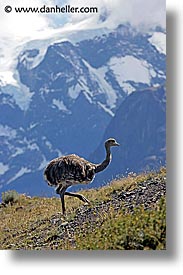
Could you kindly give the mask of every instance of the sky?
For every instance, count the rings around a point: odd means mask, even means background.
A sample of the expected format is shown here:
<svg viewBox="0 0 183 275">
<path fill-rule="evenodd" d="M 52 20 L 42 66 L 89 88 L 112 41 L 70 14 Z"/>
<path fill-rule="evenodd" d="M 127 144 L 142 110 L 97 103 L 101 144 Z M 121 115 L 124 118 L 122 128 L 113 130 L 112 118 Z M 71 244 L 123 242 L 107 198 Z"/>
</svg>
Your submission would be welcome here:
<svg viewBox="0 0 183 275">
<path fill-rule="evenodd" d="M 67 33 L 68 31 L 86 29 L 94 29 L 106 27 L 112 29 L 119 25 L 121 23 L 129 22 L 133 25 L 139 28 L 148 29 L 154 26 L 159 25 L 165 28 L 166 21 L 165 6 L 165 0 L 86 0 L 7 0 L 0 1 L 0 79 L 4 72 L 11 78 L 9 71 L 14 57 L 23 44 L 31 40 L 41 39 L 45 39 L 55 35 Z M 56 5 L 63 6 L 67 4 L 71 6 L 95 6 L 99 9 L 99 14 L 53 14 L 31 13 L 16 13 L 13 11 L 7 14 L 3 9 L 8 5 L 15 7 L 42 7 L 43 5 L 50 6 Z M 99 20 L 101 13 L 104 13 L 108 15 L 107 19 L 103 22 Z"/>
</svg>

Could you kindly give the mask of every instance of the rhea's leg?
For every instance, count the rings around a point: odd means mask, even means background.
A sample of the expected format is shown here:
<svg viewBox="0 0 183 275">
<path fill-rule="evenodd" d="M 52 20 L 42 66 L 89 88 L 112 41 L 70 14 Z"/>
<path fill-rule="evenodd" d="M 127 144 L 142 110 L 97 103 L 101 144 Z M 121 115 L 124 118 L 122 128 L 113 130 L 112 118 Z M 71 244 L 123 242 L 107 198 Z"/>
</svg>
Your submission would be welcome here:
<svg viewBox="0 0 183 275">
<path fill-rule="evenodd" d="M 60 195 L 61 200 L 62 210 L 63 215 L 65 215 L 66 210 L 65 205 L 64 197 L 66 189 L 68 188 L 66 187 L 62 187 L 64 188 L 61 188 L 59 193 Z"/>
<path fill-rule="evenodd" d="M 62 185 L 59 185 L 55 190 L 56 194 L 60 194 L 60 190 L 63 188 Z"/>
<path fill-rule="evenodd" d="M 76 197 L 84 202 L 89 203 L 91 202 L 88 200 L 82 195 L 78 193 L 66 192 L 65 191 L 65 195 Z"/>
</svg>

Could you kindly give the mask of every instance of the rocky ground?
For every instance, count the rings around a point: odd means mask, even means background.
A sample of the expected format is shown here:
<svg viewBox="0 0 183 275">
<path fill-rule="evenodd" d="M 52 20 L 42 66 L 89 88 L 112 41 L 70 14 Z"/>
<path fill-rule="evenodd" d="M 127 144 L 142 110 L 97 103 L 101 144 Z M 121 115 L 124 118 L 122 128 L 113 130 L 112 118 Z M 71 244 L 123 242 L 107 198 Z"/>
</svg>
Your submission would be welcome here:
<svg viewBox="0 0 183 275">
<path fill-rule="evenodd" d="M 48 249 L 78 249 L 78 245 L 77 240 L 82 243 L 83 238 L 90 236 L 94 233 L 94 239 L 96 240 L 95 236 L 96 230 L 104 227 L 104 233 L 108 226 L 105 221 L 111 221 L 111 227 L 113 233 L 113 222 L 116 216 L 121 221 L 129 214 L 133 214 L 140 205 L 144 210 L 155 209 L 159 201 L 166 196 L 166 169 L 158 173 L 150 174 L 145 176 L 143 175 L 126 178 L 120 180 L 100 189 L 87 191 L 87 198 L 91 199 L 91 204 L 84 205 L 76 199 L 68 198 L 66 205 L 68 212 L 68 216 L 64 217 L 58 210 L 60 206 L 60 201 L 55 198 L 51 199 L 41 198 L 22 197 L 22 201 L 16 204 L 5 207 L 1 206 L 1 213 L 2 217 L 7 223 L 1 223 L 1 247 L 7 249 L 29 249 L 33 250 Z M 156 224 L 165 219 L 161 216 L 153 217 Z M 139 225 L 134 224 L 134 232 L 139 229 Z M 156 240 L 156 228 L 153 232 Z M 123 225 L 118 225 L 125 228 L 127 222 Z M 118 214 L 124 215 L 119 218 Z M 138 213 L 137 218 L 142 214 Z M 146 228 L 147 221 L 144 222 Z M 143 220 L 145 216 L 141 216 Z"/>
<path fill-rule="evenodd" d="M 84 205 L 77 210 L 74 218 L 68 222 L 61 221 L 59 214 L 53 216 L 50 222 L 55 225 L 59 228 L 59 234 L 55 234 L 50 240 L 54 242 L 54 246 L 60 239 L 64 240 L 65 239 L 74 245 L 75 245 L 74 236 L 76 231 L 81 230 L 79 231 L 86 230 L 86 224 L 90 231 L 95 230 L 96 226 L 100 226 L 103 222 L 103 217 L 109 213 L 111 207 L 116 211 L 120 211 L 125 210 L 125 212 L 133 212 L 134 208 L 135 208 L 141 205 L 146 209 L 151 209 L 159 201 L 161 197 L 166 195 L 166 177 L 161 177 L 157 176 L 149 179 L 138 184 L 138 188 L 130 191 L 121 191 L 123 192 L 115 191 L 113 192 L 110 199 L 106 201 L 100 202 L 95 206 L 91 207 L 87 205 Z"/>
</svg>

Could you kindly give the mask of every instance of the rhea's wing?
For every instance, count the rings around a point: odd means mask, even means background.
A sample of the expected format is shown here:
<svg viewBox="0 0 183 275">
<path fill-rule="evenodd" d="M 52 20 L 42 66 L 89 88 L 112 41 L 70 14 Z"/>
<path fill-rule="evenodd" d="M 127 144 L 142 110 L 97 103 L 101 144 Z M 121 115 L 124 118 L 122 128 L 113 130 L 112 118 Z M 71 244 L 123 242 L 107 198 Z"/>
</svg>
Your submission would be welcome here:
<svg viewBox="0 0 183 275">
<path fill-rule="evenodd" d="M 58 158 L 51 161 L 45 170 L 45 177 L 48 182 L 49 185 L 51 185 L 55 186 L 64 181 L 68 181 L 73 184 L 80 183 L 88 183 L 92 181 L 95 175 L 95 170 L 96 166 L 95 165 L 80 157 L 75 155 L 69 155 L 62 157 Z"/>
</svg>

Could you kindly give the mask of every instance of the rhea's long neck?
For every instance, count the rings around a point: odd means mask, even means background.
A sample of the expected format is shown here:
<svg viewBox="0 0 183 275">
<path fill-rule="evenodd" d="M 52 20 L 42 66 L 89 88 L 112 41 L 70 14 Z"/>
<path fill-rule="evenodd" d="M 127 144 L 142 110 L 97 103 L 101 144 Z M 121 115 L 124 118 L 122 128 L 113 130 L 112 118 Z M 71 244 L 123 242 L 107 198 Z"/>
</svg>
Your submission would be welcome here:
<svg viewBox="0 0 183 275">
<path fill-rule="evenodd" d="M 111 153 L 110 148 L 109 146 L 104 147 L 106 148 L 106 159 L 101 163 L 96 166 L 95 172 L 97 173 L 102 171 L 108 166 L 110 162 L 112 157 Z"/>
</svg>

